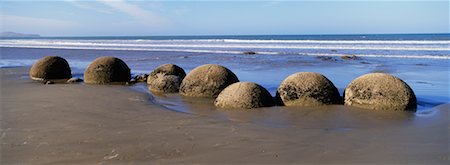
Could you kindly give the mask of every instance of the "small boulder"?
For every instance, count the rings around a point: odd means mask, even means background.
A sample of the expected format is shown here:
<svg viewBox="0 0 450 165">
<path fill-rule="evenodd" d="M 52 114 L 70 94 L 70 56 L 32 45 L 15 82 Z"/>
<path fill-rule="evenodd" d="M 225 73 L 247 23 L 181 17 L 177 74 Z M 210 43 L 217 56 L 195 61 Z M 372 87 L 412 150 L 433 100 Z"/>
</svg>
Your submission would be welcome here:
<svg viewBox="0 0 450 165">
<path fill-rule="evenodd" d="M 92 62 L 85 71 L 84 74 L 84 79 L 85 83 L 90 84 L 101 84 L 120 83 L 124 83 L 130 81 L 131 77 L 130 70 L 126 63 L 121 60 L 121 59 L 114 57 L 99 57 Z"/>
<path fill-rule="evenodd" d="M 362 108 L 378 110 L 405 111 L 415 111 L 417 107 L 417 103 L 415 95 L 411 88 L 403 81 L 396 77 L 389 74 L 383 73 L 371 73 L 359 77 L 353 80 L 346 88 L 344 94 L 344 104 L 349 106 L 353 106 Z"/>
<path fill-rule="evenodd" d="M 252 51 L 246 51 L 242 53 L 248 55 L 253 55 L 258 54 L 256 52 Z"/>
<path fill-rule="evenodd" d="M 233 72 L 226 68 L 222 66 L 213 64 L 207 64 L 198 67 L 192 70 L 182 81 L 180 89 L 180 93 L 185 96 L 196 97 L 217 97 L 221 91 L 229 85 L 239 81 L 237 77 Z"/>
<path fill-rule="evenodd" d="M 342 58 L 340 59 L 347 60 L 360 60 L 361 58 L 355 55 L 345 55 L 340 57 Z"/>
<path fill-rule="evenodd" d="M 265 107 L 274 105 L 273 99 L 269 92 L 263 87 L 255 83 L 249 82 L 238 82 L 233 84 L 232 84 L 225 88 L 218 96 L 215 101 L 215 106 L 223 108 L 234 108 L 249 109 L 254 108 Z"/>
<path fill-rule="evenodd" d="M 174 64 L 165 64 L 159 66 L 154 70 L 151 72 L 147 78 L 147 84 L 151 84 L 158 76 L 156 75 L 160 74 L 169 75 L 173 75 L 177 76 L 181 78 L 182 81 L 186 75 L 184 69 Z"/>
<path fill-rule="evenodd" d="M 148 89 L 153 92 L 164 93 L 176 93 L 179 91 L 179 87 L 181 83 L 181 77 L 174 75 L 166 75 L 162 73 L 158 74 L 157 74 L 155 79 L 149 85 Z"/>
<path fill-rule="evenodd" d="M 138 74 L 140 75 L 136 75 L 133 79 L 137 82 L 147 82 L 148 74 Z"/>
<path fill-rule="evenodd" d="M 68 79 L 72 77 L 71 72 L 71 70 L 67 61 L 63 58 L 56 56 L 46 56 L 36 61 L 38 62 L 34 63 L 30 70 L 29 75 L 31 79 L 41 81 L 55 79 Z"/>
<path fill-rule="evenodd" d="M 336 61 L 338 60 L 332 57 L 326 56 L 316 56 L 316 58 L 321 60 L 324 61 Z"/>
<path fill-rule="evenodd" d="M 71 78 L 67 80 L 66 83 L 76 83 L 84 81 L 80 78 Z"/>
<path fill-rule="evenodd" d="M 278 88 L 276 97 L 281 105 L 292 106 L 318 106 L 330 104 L 338 104 L 342 102 L 342 100 L 338 91 L 334 84 L 324 76 L 318 73 L 310 72 L 299 72 L 289 76 L 282 82 Z"/>
</svg>

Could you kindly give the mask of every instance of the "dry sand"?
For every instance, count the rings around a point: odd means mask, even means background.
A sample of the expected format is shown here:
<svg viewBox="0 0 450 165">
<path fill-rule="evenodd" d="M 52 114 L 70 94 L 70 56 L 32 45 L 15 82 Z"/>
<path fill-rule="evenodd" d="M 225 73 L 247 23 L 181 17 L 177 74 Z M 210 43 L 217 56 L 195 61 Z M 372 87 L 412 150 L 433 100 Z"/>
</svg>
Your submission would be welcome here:
<svg viewBox="0 0 450 165">
<path fill-rule="evenodd" d="M 283 116 L 273 115 L 281 120 L 296 121 L 292 126 L 273 126 L 256 122 L 262 118 L 271 118 L 267 112 L 253 120 L 247 113 L 232 111 L 225 113 L 240 120 L 226 120 L 205 115 L 186 114 L 168 110 L 161 106 L 153 103 L 149 94 L 134 91 L 126 86 L 117 86 L 73 84 L 60 84 L 44 85 L 27 79 L 27 68 L 1 69 L 1 155 L 0 164 L 262 164 L 406 164 L 449 164 L 449 103 L 419 114 L 408 113 L 380 113 L 337 105 L 314 109 L 279 108 L 273 112 L 285 112 Z M 196 105 L 197 109 L 203 105 Z"/>
</svg>

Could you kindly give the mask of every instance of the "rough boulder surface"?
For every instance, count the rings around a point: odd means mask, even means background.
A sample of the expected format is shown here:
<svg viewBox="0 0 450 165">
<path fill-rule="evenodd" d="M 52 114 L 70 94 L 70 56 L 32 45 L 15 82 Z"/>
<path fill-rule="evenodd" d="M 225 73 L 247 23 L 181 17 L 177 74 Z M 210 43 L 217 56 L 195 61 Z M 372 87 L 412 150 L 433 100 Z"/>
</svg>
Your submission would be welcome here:
<svg viewBox="0 0 450 165">
<path fill-rule="evenodd" d="M 345 90 L 344 95 L 344 101 L 345 105 L 353 106 L 362 108 L 378 110 L 405 111 L 415 111 L 417 107 L 416 97 L 412 90 L 405 82 L 398 78 L 389 74 L 383 73 L 371 73 L 359 77 L 355 79 L 349 84 Z"/>
<path fill-rule="evenodd" d="M 255 83 L 249 82 L 237 82 L 225 88 L 218 96 L 215 101 L 215 106 L 223 108 L 236 108 L 247 109 L 263 107 L 271 106 L 274 104 L 273 99 L 269 92 L 263 87 Z"/>
<path fill-rule="evenodd" d="M 207 64 L 198 67 L 192 70 L 183 80 L 180 87 L 180 93 L 185 96 L 196 97 L 217 97 L 221 91 L 229 85 L 240 81 L 233 72 L 226 68 L 222 66 L 213 64 Z"/>
<path fill-rule="evenodd" d="M 318 73 L 310 72 L 300 72 L 289 76 L 282 82 L 278 88 L 276 96 L 279 104 L 289 106 L 318 106 L 330 104 L 338 104 L 342 102 L 342 100 L 338 91 L 334 84 L 324 76 Z"/>
<path fill-rule="evenodd" d="M 181 83 L 181 77 L 173 75 L 171 75 L 157 74 L 156 77 L 151 83 L 148 88 L 151 91 L 161 93 L 176 93 L 179 91 L 179 87 Z"/>
<path fill-rule="evenodd" d="M 165 64 L 158 67 L 150 73 L 148 77 L 147 78 L 147 84 L 151 84 L 158 76 L 158 74 L 170 75 L 174 75 L 180 77 L 182 81 L 186 75 L 184 69 L 176 65 L 172 64 Z"/>
<path fill-rule="evenodd" d="M 99 57 L 92 62 L 85 71 L 84 74 L 84 82 L 88 84 L 103 84 L 118 83 L 122 83 L 129 82 L 131 78 L 130 70 L 126 63 L 121 60 L 121 59 L 113 57 Z"/>
<path fill-rule="evenodd" d="M 30 70 L 29 75 L 31 79 L 36 80 L 40 80 L 40 81 L 52 79 L 68 79 L 72 77 L 70 67 L 67 61 L 63 58 L 56 56 L 46 56 L 36 61 L 38 62 L 34 63 Z"/>
</svg>

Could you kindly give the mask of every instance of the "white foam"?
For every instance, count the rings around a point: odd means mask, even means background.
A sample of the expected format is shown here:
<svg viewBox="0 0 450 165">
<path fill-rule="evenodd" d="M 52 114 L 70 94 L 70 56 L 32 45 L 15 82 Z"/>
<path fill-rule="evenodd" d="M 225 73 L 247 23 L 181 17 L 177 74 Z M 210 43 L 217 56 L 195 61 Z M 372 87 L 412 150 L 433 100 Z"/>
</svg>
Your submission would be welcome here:
<svg viewBox="0 0 450 165">
<path fill-rule="evenodd" d="M 412 55 L 390 55 L 364 54 L 351 54 L 360 57 L 379 58 L 404 58 L 423 59 L 450 59 L 450 56 L 445 56 L 427 55 L 416 55 L 418 56 Z M 344 56 L 348 56 L 348 54 L 337 54 L 319 53 L 308 53 L 306 54 L 300 53 L 300 55 L 311 56 L 334 56 L 339 57 Z"/>
<path fill-rule="evenodd" d="M 251 40 L 229 39 L 224 39 L 223 42 L 250 43 L 311 43 L 332 44 L 450 44 L 450 41 L 444 40 Z"/>
<path fill-rule="evenodd" d="M 34 47 L 32 46 L 43 48 L 45 48 L 41 46 L 48 46 L 48 48 L 58 46 L 73 46 L 73 48 L 81 47 L 85 46 L 94 47 L 110 47 L 149 48 L 207 48 L 211 49 L 214 48 L 237 49 L 313 49 L 346 50 L 390 50 L 397 51 L 395 50 L 416 51 L 450 51 L 450 45 L 393 45 L 389 44 L 383 45 L 319 45 L 321 44 L 313 45 L 303 45 L 281 44 L 208 44 L 190 43 L 186 44 L 176 43 L 171 44 L 163 43 L 121 43 L 109 41 L 108 42 L 98 41 L 92 42 L 94 41 L 51 41 L 21 40 L 17 40 L 12 42 L 0 41 L 0 47 L 22 47 L 20 46 Z"/>
<path fill-rule="evenodd" d="M 210 50 L 188 49 L 171 49 L 149 48 L 128 48 L 106 47 L 69 47 L 49 46 L 17 46 L 22 48 L 39 48 L 62 49 L 70 49 L 93 50 L 122 50 L 145 51 L 156 51 L 171 52 L 169 51 L 178 52 L 182 52 L 203 53 L 208 53 L 231 54 L 242 54 L 242 51 L 220 50 Z M 427 59 L 450 59 L 449 55 L 442 56 L 434 55 L 402 55 L 380 54 L 351 54 L 362 57 L 378 58 L 382 57 L 383 58 L 406 58 Z M 296 54 L 310 56 L 345 56 L 349 54 L 342 54 L 312 53 L 292 53 L 288 52 L 284 53 L 285 52 L 258 51 L 257 54 Z M 1 47 L 8 47 L 6 46 L 0 46 Z"/>
</svg>

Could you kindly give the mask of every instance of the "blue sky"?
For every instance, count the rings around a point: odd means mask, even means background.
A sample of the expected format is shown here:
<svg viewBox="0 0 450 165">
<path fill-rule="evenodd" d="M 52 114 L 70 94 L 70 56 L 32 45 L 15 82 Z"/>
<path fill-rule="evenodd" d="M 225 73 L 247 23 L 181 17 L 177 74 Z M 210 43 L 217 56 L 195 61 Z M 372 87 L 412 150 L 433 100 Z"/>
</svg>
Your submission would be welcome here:
<svg viewBox="0 0 450 165">
<path fill-rule="evenodd" d="M 73 0 L 57 1 L 29 1 L 0 1 L 1 31 L 9 31 L 39 34 L 46 36 L 115 36 L 138 35 L 236 35 L 269 34 L 364 34 L 397 33 L 449 33 L 449 1 L 341 1 L 337 0 L 327 1 L 192 1 L 129 1 L 121 0 L 77 1 Z"/>
</svg>

